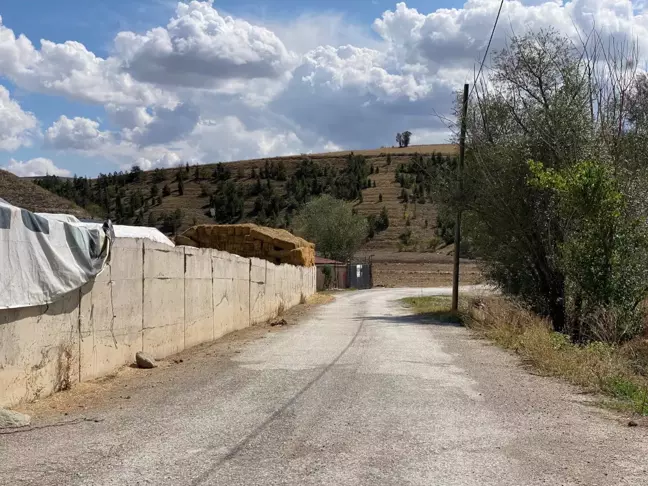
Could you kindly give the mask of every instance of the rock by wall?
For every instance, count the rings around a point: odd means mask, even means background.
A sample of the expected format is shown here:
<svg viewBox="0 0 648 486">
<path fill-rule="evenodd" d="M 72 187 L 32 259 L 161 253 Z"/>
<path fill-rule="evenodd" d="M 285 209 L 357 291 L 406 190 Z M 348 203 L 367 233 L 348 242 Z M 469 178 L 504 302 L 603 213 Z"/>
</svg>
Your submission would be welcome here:
<svg viewBox="0 0 648 486">
<path fill-rule="evenodd" d="M 216 250 L 187 247 L 170 247 L 145 240 L 124 238 L 116 241 L 111 263 L 95 280 L 50 305 L 0 311 L 0 407 L 31 400 L 68 388 L 74 383 L 104 376 L 133 361 L 136 351 L 143 351 L 159 359 L 204 342 L 212 341 L 230 332 L 272 319 L 282 310 L 290 308 L 315 292 L 316 280 L 315 268 L 273 264 L 265 260 L 245 258 Z"/>
</svg>

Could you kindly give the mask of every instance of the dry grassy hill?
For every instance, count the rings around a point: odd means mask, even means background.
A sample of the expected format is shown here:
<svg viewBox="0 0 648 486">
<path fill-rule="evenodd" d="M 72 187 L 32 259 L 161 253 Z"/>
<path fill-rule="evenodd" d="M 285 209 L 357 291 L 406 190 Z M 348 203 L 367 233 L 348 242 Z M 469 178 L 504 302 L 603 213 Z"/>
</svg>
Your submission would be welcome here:
<svg viewBox="0 0 648 486">
<path fill-rule="evenodd" d="M 71 214 L 79 218 L 88 218 L 89 214 L 85 209 L 81 208 L 68 199 L 56 195 L 40 187 L 28 180 L 22 179 L 7 171 L 0 170 L 0 197 L 11 204 L 28 210 L 33 212 L 60 213 Z"/>
<path fill-rule="evenodd" d="M 358 199 L 353 203 L 359 215 L 379 214 L 384 206 L 389 214 L 390 225 L 387 230 L 378 233 L 363 246 L 358 256 L 371 256 L 378 264 L 375 270 L 376 283 L 380 285 L 446 285 L 451 275 L 451 252 L 439 246 L 435 231 L 437 212 L 433 203 L 401 202 L 401 186 L 395 179 L 395 172 L 400 165 L 410 165 L 413 154 L 440 153 L 453 156 L 457 150 L 455 145 L 427 145 L 409 147 L 354 151 L 355 155 L 365 155 L 367 166 L 373 166 L 373 173 L 368 176 L 373 186 L 362 190 L 362 203 Z M 139 220 L 146 224 L 151 220 L 151 212 L 158 227 L 162 227 L 162 218 L 181 209 L 182 219 L 178 232 L 196 224 L 216 222 L 209 214 L 209 193 L 223 187 L 211 176 L 218 164 L 198 166 L 200 177 L 196 180 L 196 167 L 190 167 L 186 173 L 181 196 L 176 178 L 179 168 L 143 173 L 135 180 L 127 182 L 120 190 L 126 201 L 134 192 L 145 196 Z M 253 221 L 256 196 L 250 194 L 253 185 L 258 184 L 255 175 L 267 164 L 282 164 L 285 168 L 286 178 L 290 179 L 304 159 L 309 159 L 322 168 L 327 166 L 337 174 L 347 166 L 348 152 L 337 152 L 241 161 L 222 164 L 232 171 L 230 178 L 245 196 L 242 221 Z M 288 198 L 285 181 L 263 178 L 264 187 L 268 182 L 282 199 Z M 170 190 L 170 194 L 160 199 L 150 197 L 152 184 L 161 189 L 166 184 Z M 467 264 L 465 281 L 472 281 L 478 276 L 473 265 Z M 401 235 L 411 231 L 410 243 L 404 244 Z M 155 177 L 164 177 L 163 181 L 154 182 Z"/>
</svg>

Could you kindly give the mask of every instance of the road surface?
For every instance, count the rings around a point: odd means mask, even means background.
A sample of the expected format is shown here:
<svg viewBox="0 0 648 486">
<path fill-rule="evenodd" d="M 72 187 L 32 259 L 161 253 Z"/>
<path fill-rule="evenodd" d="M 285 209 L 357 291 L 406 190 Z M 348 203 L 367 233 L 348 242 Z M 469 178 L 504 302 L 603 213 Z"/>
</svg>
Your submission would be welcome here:
<svg viewBox="0 0 648 486">
<path fill-rule="evenodd" d="M 379 289 L 340 294 L 335 302 L 318 308 L 296 325 L 259 333 L 247 341 L 234 341 L 225 360 L 220 352 L 226 345 L 185 353 L 183 363 L 155 370 L 134 370 L 123 386 L 119 376 L 106 392 L 115 399 L 100 399 L 63 417 L 36 418 L 46 425 L 54 420 L 72 423 L 0 436 L 0 484 L 7 485 L 508 485 L 648 485 L 648 435 L 644 427 L 627 427 L 627 420 L 590 404 L 591 398 L 556 380 L 534 375 L 524 370 L 513 356 L 475 338 L 464 328 L 420 322 L 398 303 L 398 298 L 422 292 L 414 289 Z M 116 386 L 124 387 L 129 394 L 117 396 Z"/>
</svg>

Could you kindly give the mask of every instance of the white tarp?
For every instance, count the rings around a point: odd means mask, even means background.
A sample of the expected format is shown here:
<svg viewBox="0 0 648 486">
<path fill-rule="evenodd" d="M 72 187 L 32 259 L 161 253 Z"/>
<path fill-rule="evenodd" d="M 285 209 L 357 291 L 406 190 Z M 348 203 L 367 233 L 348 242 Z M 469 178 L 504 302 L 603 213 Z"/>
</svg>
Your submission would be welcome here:
<svg viewBox="0 0 648 486">
<path fill-rule="evenodd" d="M 170 246 L 175 246 L 173 242 L 165 235 L 156 228 L 148 227 L 120 225 L 113 225 L 112 227 L 116 238 L 142 238 Z M 47 213 L 34 213 L 40 216 L 50 219 L 76 224 L 85 228 L 102 229 L 102 223 L 86 222 L 82 222 L 72 215 Z"/>
<path fill-rule="evenodd" d="M 102 228 L 85 228 L 76 223 L 65 222 L 55 217 L 47 218 L 14 206 L 0 199 L 0 308 L 16 308 L 47 304 L 52 302 L 64 294 L 79 288 L 92 279 L 102 271 L 110 251 L 110 240 Z"/>
<path fill-rule="evenodd" d="M 156 228 L 136 226 L 116 225 L 112 226 L 116 238 L 141 238 L 171 246 L 175 246 L 173 242 L 165 235 Z M 78 225 L 89 228 L 101 228 L 103 224 L 97 223 L 80 222 Z"/>
</svg>

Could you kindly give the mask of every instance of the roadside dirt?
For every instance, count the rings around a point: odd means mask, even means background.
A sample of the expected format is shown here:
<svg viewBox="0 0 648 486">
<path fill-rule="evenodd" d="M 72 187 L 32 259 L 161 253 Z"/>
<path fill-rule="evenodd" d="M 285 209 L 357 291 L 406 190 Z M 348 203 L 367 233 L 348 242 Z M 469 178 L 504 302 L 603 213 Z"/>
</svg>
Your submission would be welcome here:
<svg viewBox="0 0 648 486">
<path fill-rule="evenodd" d="M 375 262 L 373 267 L 374 285 L 391 288 L 402 287 L 443 287 L 452 285 L 452 263 L 406 262 Z M 460 285 L 472 285 L 484 283 L 483 278 L 475 263 L 462 263 L 460 269 Z"/>
<path fill-rule="evenodd" d="M 75 384 L 71 389 L 57 393 L 36 401 L 13 407 L 14 410 L 30 415 L 36 427 L 64 422 L 73 417 L 75 421 L 82 417 L 91 420 L 94 411 L 134 399 L 148 389 L 165 386 L 174 381 L 176 373 L 182 374 L 185 367 L 208 368 L 214 372 L 229 366 L 230 359 L 237 354 L 244 345 L 260 338 L 269 333 L 281 332 L 282 328 L 294 325 L 319 306 L 334 301 L 334 293 L 319 293 L 310 297 L 305 304 L 297 305 L 268 322 L 230 333 L 215 341 L 190 348 L 179 353 L 157 361 L 158 367 L 153 369 L 139 369 L 133 364 L 124 366 L 111 375 L 92 381 Z M 280 321 L 281 325 L 273 325 Z"/>
</svg>

